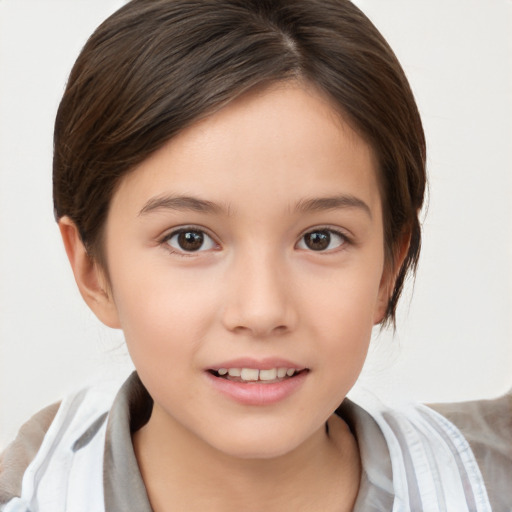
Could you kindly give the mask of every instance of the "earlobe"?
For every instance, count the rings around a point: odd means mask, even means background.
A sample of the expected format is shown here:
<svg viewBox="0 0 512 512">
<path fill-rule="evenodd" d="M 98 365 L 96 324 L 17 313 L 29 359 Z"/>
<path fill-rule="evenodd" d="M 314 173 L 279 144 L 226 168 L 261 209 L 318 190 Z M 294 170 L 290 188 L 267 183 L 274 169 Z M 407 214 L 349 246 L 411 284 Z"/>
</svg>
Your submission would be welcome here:
<svg viewBox="0 0 512 512">
<path fill-rule="evenodd" d="M 375 310 L 374 317 L 373 321 L 374 325 L 380 324 L 383 320 L 386 314 L 388 307 L 389 302 L 393 291 L 394 279 L 390 279 L 389 275 L 389 271 L 384 270 L 384 274 L 381 281 L 379 289 L 379 293 Z"/>
<path fill-rule="evenodd" d="M 104 272 L 88 253 L 81 239 L 78 229 L 73 221 L 69 217 L 65 216 L 59 220 L 59 227 L 65 248 L 77 285 L 82 296 L 86 303 L 99 319 L 106 325 L 113 328 L 120 328 L 116 307 Z"/>
<path fill-rule="evenodd" d="M 393 265 L 385 265 L 379 289 L 379 294 L 374 316 L 374 325 L 381 323 L 385 317 L 388 310 L 388 306 L 394 291 L 396 281 L 401 268 L 408 253 L 410 244 L 410 233 L 408 232 L 402 236 L 395 254 Z"/>
</svg>

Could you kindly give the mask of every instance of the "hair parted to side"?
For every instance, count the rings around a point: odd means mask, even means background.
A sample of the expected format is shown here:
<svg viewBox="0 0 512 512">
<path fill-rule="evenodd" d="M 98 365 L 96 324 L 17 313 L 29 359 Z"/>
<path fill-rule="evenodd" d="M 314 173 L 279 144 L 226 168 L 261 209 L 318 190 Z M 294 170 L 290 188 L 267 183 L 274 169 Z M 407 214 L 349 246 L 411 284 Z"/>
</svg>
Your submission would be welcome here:
<svg viewBox="0 0 512 512">
<path fill-rule="evenodd" d="M 348 0 L 132 0 L 100 25 L 85 45 L 73 68 L 57 114 L 54 138 L 53 188 L 56 219 L 66 215 L 73 220 L 90 255 L 103 265 L 102 236 L 111 198 L 120 179 L 192 122 L 211 114 L 250 89 L 289 79 L 301 80 L 316 87 L 330 98 L 336 108 L 369 143 L 377 157 L 383 209 L 386 263 L 392 265 L 404 237 L 410 239 L 409 250 L 398 273 L 383 323 L 394 322 L 396 307 L 406 276 L 416 268 L 420 249 L 421 233 L 418 215 L 422 205 L 426 182 L 425 166 L 426 150 L 421 120 L 407 80 L 399 63 L 383 37 L 363 13 Z"/>
</svg>

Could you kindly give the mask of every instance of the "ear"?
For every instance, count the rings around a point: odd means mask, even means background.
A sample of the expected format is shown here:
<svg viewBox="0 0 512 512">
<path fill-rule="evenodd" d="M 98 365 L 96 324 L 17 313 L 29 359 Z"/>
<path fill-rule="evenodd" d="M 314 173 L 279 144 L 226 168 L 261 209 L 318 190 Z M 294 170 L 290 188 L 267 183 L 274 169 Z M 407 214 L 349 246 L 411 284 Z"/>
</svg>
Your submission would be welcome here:
<svg viewBox="0 0 512 512">
<path fill-rule="evenodd" d="M 393 265 L 385 264 L 385 266 L 379 287 L 379 291 L 377 303 L 374 316 L 374 325 L 381 323 L 384 318 L 387 311 L 389 302 L 395 286 L 396 279 L 409 250 L 410 242 L 410 233 L 408 232 L 402 236 L 398 245 L 395 251 L 395 255 Z"/>
<path fill-rule="evenodd" d="M 59 227 L 69 261 L 77 284 L 82 297 L 101 322 L 110 327 L 115 328 L 120 328 L 117 312 L 108 281 L 104 272 L 98 264 L 88 253 L 82 241 L 75 223 L 69 217 L 65 216 L 59 220 Z"/>
</svg>

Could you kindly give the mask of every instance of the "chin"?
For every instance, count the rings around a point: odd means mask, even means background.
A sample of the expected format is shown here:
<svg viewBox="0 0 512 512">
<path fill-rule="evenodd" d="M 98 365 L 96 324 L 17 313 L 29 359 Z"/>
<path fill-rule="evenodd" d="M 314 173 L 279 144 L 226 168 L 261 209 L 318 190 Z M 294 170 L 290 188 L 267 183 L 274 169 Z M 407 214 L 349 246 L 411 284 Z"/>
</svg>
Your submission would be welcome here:
<svg viewBox="0 0 512 512">
<path fill-rule="evenodd" d="M 310 436 L 305 434 L 302 437 L 295 432 L 295 436 L 290 437 L 290 428 L 277 429 L 270 426 L 256 426 L 249 431 L 241 432 L 234 432 L 230 429 L 226 429 L 221 439 L 211 440 L 209 444 L 216 449 L 231 457 L 240 459 L 249 460 L 253 459 L 266 460 L 275 459 L 286 455 L 296 450 L 304 443 L 308 440 Z"/>
<path fill-rule="evenodd" d="M 277 444 L 275 446 L 261 443 L 254 443 L 251 445 L 246 444 L 244 445 L 230 446 L 223 447 L 222 451 L 230 457 L 243 460 L 270 460 L 282 457 L 292 452 L 297 446 L 285 446 Z"/>
</svg>

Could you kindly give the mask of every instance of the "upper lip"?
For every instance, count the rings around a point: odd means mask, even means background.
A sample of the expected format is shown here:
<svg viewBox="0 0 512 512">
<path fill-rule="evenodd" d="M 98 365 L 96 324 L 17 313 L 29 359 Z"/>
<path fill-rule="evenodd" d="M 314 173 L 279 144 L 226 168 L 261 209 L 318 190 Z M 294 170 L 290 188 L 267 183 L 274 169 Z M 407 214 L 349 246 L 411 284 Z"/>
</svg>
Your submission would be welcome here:
<svg viewBox="0 0 512 512">
<path fill-rule="evenodd" d="M 265 370 L 276 368 L 292 368 L 298 371 L 306 369 L 304 365 L 293 362 L 292 361 L 280 358 L 267 358 L 259 359 L 248 357 L 243 357 L 221 362 L 221 363 L 213 365 L 208 368 L 210 370 L 217 370 L 221 368 L 229 369 L 230 368 L 243 368 Z"/>
</svg>

